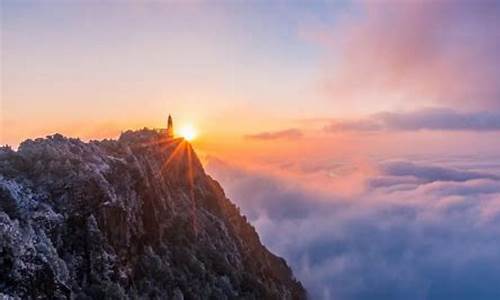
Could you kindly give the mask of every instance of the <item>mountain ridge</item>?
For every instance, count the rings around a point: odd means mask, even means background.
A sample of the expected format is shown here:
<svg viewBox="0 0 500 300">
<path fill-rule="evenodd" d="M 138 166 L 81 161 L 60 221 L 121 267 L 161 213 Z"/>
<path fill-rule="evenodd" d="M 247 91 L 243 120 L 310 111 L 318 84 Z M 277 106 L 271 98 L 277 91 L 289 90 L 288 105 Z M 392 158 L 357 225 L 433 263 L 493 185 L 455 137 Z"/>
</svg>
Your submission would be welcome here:
<svg viewBox="0 0 500 300">
<path fill-rule="evenodd" d="M 263 246 L 255 230 L 240 213 L 239 209 L 226 197 L 221 186 L 205 172 L 191 145 L 182 139 L 167 139 L 161 131 L 144 129 L 124 132 L 118 140 L 91 141 L 87 143 L 57 134 L 44 139 L 28 140 L 20 144 L 18 151 L 3 146 L 0 151 L 0 296 L 16 298 L 93 299 L 124 299 L 306 299 L 306 291 L 294 277 L 286 262 L 273 254 Z"/>
</svg>

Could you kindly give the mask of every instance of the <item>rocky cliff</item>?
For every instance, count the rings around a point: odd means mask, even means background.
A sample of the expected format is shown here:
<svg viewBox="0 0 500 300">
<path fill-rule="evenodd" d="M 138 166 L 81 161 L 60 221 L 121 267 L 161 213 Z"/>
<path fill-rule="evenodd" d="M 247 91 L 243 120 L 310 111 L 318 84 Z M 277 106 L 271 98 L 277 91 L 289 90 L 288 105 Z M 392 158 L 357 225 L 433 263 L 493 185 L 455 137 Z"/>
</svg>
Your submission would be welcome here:
<svg viewBox="0 0 500 300">
<path fill-rule="evenodd" d="M 118 140 L 93 141 L 88 143 L 56 134 L 45 139 L 26 140 L 16 152 L 7 147 L 0 148 L 0 298 L 45 299 L 304 299 L 306 293 L 283 259 L 272 254 L 261 243 L 255 230 L 240 213 L 238 208 L 227 199 L 218 183 L 207 175 L 190 145 L 182 139 L 167 140 L 158 131 L 146 130 L 123 133 Z"/>
</svg>

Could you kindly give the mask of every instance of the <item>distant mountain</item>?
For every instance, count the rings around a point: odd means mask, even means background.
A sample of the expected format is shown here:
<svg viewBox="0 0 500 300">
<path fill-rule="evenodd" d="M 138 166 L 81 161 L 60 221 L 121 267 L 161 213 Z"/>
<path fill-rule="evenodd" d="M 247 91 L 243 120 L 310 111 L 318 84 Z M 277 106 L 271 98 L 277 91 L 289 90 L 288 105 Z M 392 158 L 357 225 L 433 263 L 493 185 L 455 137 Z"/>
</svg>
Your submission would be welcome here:
<svg viewBox="0 0 500 300">
<path fill-rule="evenodd" d="M 0 148 L 0 299 L 125 299 L 304 299 L 307 295 L 301 284 L 293 276 L 284 259 L 275 256 L 262 245 L 256 232 L 236 206 L 228 200 L 219 184 L 205 173 L 190 144 L 181 139 L 167 139 L 157 131 L 144 129 L 140 131 L 127 131 L 117 140 L 94 141 L 87 143 L 56 134 L 45 139 L 26 140 L 16 152 L 7 147 Z"/>
</svg>

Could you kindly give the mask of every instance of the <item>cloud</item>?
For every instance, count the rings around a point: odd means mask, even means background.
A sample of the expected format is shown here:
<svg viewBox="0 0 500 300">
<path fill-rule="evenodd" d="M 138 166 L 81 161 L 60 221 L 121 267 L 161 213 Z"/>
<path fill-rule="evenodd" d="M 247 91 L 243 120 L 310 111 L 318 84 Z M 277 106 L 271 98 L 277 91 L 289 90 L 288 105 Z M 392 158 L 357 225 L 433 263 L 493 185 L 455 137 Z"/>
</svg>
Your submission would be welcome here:
<svg viewBox="0 0 500 300">
<path fill-rule="evenodd" d="M 325 131 L 331 132 L 344 131 L 369 131 L 392 130 L 406 131 L 429 130 L 468 131 L 496 131 L 500 130 L 500 113 L 492 112 L 486 112 L 462 113 L 450 109 L 440 108 L 431 108 L 410 112 L 405 112 L 401 113 L 395 112 L 386 112 L 375 114 L 363 119 L 353 120 L 337 121 L 333 122 L 325 127 Z"/>
<path fill-rule="evenodd" d="M 500 277 L 500 241 L 497 237 L 500 233 L 500 180 L 492 174 L 500 171 L 500 167 L 492 160 L 479 159 L 470 162 L 468 167 L 460 167 L 453 158 L 449 158 L 436 162 L 400 160 L 379 161 L 379 173 L 371 174 L 370 184 L 355 197 L 343 197 L 321 194 L 312 189 L 290 184 L 286 178 L 253 172 L 217 161 L 207 164 L 207 170 L 221 182 L 230 198 L 237 203 L 256 227 L 264 243 L 274 251 L 285 257 L 298 277 L 308 289 L 313 299 L 456 299 L 499 299 L 500 291 L 496 283 Z M 322 174 L 330 171 L 317 169 Z"/>
<path fill-rule="evenodd" d="M 252 194 L 252 200 L 239 203 L 242 209 L 250 219 L 256 219 L 263 214 L 274 220 L 289 219 L 298 219 L 308 217 L 311 212 L 311 208 L 308 202 L 302 200 L 312 197 L 311 194 L 295 185 L 291 185 L 283 181 L 277 181 L 275 177 L 259 173 L 241 169 L 233 165 L 228 164 L 218 159 L 212 157 L 208 159 L 206 168 L 216 175 L 217 179 L 227 184 L 231 194 L 236 194 L 243 195 Z M 319 201 L 321 197 L 319 193 L 314 195 L 315 201 Z"/>
<path fill-rule="evenodd" d="M 500 69 L 496 67 L 500 58 L 500 4 L 496 1 L 362 1 L 357 3 L 358 9 L 341 18 L 327 30 L 321 29 L 310 34 L 316 41 L 325 46 L 328 65 L 325 71 L 325 84 L 327 92 L 333 99 L 341 99 L 345 105 L 368 106 L 373 104 L 382 105 L 387 109 L 404 101 L 409 108 L 421 105 L 441 105 L 458 104 L 467 109 L 500 108 Z"/>
<path fill-rule="evenodd" d="M 298 129 L 285 129 L 287 130 L 268 132 L 263 132 L 255 134 L 246 135 L 245 137 L 248 139 L 257 140 L 266 140 L 287 139 L 297 139 L 302 137 L 303 135 L 302 131 Z"/>
<path fill-rule="evenodd" d="M 412 176 L 419 179 L 423 180 L 423 182 L 444 181 L 466 181 L 476 179 L 492 179 L 499 180 L 500 177 L 491 174 L 458 169 L 427 164 L 418 164 L 407 161 L 396 161 L 394 162 L 386 163 L 381 165 L 381 168 L 384 174 L 400 177 Z"/>
</svg>

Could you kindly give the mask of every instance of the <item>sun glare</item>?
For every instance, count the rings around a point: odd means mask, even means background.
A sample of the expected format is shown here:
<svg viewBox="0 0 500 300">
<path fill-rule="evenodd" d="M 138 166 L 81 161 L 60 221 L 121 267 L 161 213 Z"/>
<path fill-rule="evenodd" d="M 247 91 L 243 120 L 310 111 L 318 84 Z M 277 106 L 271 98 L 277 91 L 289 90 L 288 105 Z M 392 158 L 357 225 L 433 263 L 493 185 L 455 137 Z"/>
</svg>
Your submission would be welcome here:
<svg viewBox="0 0 500 300">
<path fill-rule="evenodd" d="M 195 128 L 191 125 L 190 124 L 184 126 L 179 129 L 179 135 L 185 139 L 185 140 L 190 141 L 194 140 L 197 136 L 197 132 Z"/>
</svg>

